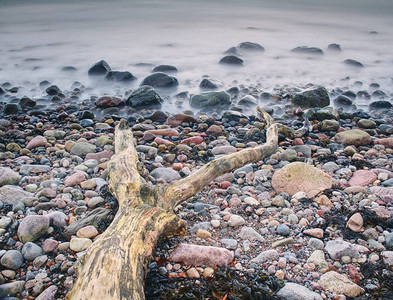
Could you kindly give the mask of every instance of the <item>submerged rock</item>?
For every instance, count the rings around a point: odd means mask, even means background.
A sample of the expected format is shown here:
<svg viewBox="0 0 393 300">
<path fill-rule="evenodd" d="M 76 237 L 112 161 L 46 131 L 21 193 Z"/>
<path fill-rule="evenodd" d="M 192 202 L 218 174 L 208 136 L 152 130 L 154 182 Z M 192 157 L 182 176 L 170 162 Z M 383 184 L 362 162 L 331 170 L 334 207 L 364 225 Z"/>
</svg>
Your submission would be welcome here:
<svg viewBox="0 0 393 300">
<path fill-rule="evenodd" d="M 197 108 L 203 108 L 215 106 L 229 106 L 231 103 L 231 98 L 229 94 L 223 91 L 219 92 L 208 92 L 195 95 L 193 95 L 190 99 L 190 106 Z"/>
<path fill-rule="evenodd" d="M 330 100 L 328 92 L 324 87 L 320 86 L 315 88 L 310 88 L 296 94 L 294 96 L 292 99 L 292 104 L 295 106 L 299 106 L 303 108 L 322 107 L 324 107 L 330 105 Z"/>
<path fill-rule="evenodd" d="M 242 42 L 236 47 L 239 49 L 251 51 L 258 51 L 263 52 L 265 51 L 264 47 L 257 43 L 251 42 Z"/>
<path fill-rule="evenodd" d="M 143 80 L 140 85 L 143 86 L 150 86 L 154 88 L 166 88 L 178 86 L 178 82 L 176 78 L 161 72 L 151 74 L 144 79 Z"/>
<path fill-rule="evenodd" d="M 314 47 L 303 46 L 299 46 L 291 50 L 291 52 L 296 53 L 307 54 L 318 55 L 322 55 L 325 53 L 320 48 Z"/>
<path fill-rule="evenodd" d="M 136 90 L 132 92 L 132 93 L 128 98 L 126 101 L 126 105 L 133 107 L 147 106 L 156 105 L 161 105 L 162 101 L 161 97 L 159 95 L 152 87 L 148 86 L 142 86 Z"/>
<path fill-rule="evenodd" d="M 170 65 L 159 65 L 155 67 L 154 67 L 152 71 L 153 73 L 157 72 L 168 73 L 177 73 L 178 71 L 179 70 L 175 67 Z"/>
<path fill-rule="evenodd" d="M 127 71 L 108 71 L 105 76 L 105 79 L 109 81 L 119 82 L 123 83 L 127 83 L 137 79 L 133 74 Z"/>
<path fill-rule="evenodd" d="M 364 67 L 364 65 L 358 61 L 356 60 L 351 59 L 347 59 L 343 61 L 343 63 L 349 66 L 360 68 Z"/>
<path fill-rule="evenodd" d="M 243 60 L 238 57 L 234 55 L 229 55 L 220 59 L 219 63 L 221 64 L 236 65 L 243 65 Z"/>
<path fill-rule="evenodd" d="M 106 61 L 102 60 L 99 61 L 95 63 L 89 68 L 88 73 L 89 76 L 105 76 L 107 72 L 109 72 L 111 69 L 109 65 Z"/>
</svg>

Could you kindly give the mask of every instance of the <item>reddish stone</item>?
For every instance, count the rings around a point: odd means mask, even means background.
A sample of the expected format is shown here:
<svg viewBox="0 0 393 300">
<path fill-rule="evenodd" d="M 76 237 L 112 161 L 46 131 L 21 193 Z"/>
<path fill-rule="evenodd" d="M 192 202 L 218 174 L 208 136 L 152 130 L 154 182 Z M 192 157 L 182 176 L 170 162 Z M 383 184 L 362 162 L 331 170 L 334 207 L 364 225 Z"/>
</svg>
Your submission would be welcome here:
<svg viewBox="0 0 393 300">
<path fill-rule="evenodd" d="M 54 251 L 56 249 L 59 244 L 59 242 L 55 240 L 51 239 L 47 239 L 43 242 L 42 247 L 44 253 L 48 253 Z"/>
<path fill-rule="evenodd" d="M 220 134 L 224 131 L 223 130 L 220 126 L 216 125 L 211 125 L 207 130 L 207 132 L 214 134 Z"/>
<path fill-rule="evenodd" d="M 86 131 L 88 132 L 84 132 L 82 135 L 82 137 L 87 139 L 91 139 L 97 136 L 96 135 L 93 131 Z"/>
<path fill-rule="evenodd" d="M 122 103 L 122 99 L 118 98 L 119 97 L 104 96 L 102 97 L 100 97 L 95 103 L 96 106 L 101 107 L 107 108 L 108 107 L 114 107 L 119 105 Z"/>
<path fill-rule="evenodd" d="M 383 139 L 378 139 L 374 141 L 374 144 L 380 144 L 386 147 L 387 148 L 393 148 L 393 138 L 381 138 Z"/>
<path fill-rule="evenodd" d="M 195 136 L 193 137 L 187 138 L 181 141 L 182 144 L 192 143 L 193 144 L 200 144 L 204 141 L 203 137 L 199 136 Z"/>
<path fill-rule="evenodd" d="M 377 181 L 377 176 L 373 171 L 369 170 L 357 170 L 359 171 L 355 171 L 351 179 L 350 178 L 349 185 L 352 186 L 366 186 L 373 183 L 376 179 Z"/>
<path fill-rule="evenodd" d="M 383 219 L 387 219 L 391 217 L 391 213 L 390 212 L 387 208 L 383 207 L 376 207 L 378 208 L 374 208 L 373 210 L 379 217 Z"/>
<path fill-rule="evenodd" d="M 65 182 L 64 182 L 66 186 L 74 186 L 79 184 L 86 179 L 85 174 L 82 172 L 77 172 L 70 175 L 65 178 Z"/>
<path fill-rule="evenodd" d="M 156 136 L 158 135 L 169 136 L 167 137 L 178 136 L 179 134 L 179 132 L 177 130 L 173 129 L 158 129 L 154 130 L 149 130 L 144 133 L 147 133 L 152 134 Z"/>
<path fill-rule="evenodd" d="M 234 258 L 234 253 L 226 249 L 218 247 L 206 246 L 201 246 L 192 244 L 188 244 L 180 243 L 171 254 L 169 260 L 173 262 L 182 262 L 189 265 L 200 266 L 216 266 L 214 265 L 223 266 L 228 266 L 232 262 Z"/>
<path fill-rule="evenodd" d="M 223 181 L 219 183 L 220 188 L 226 189 L 231 186 L 231 183 L 228 181 Z"/>
<path fill-rule="evenodd" d="M 159 145 L 164 145 L 169 146 L 174 144 L 170 141 L 166 140 L 162 138 L 156 137 L 154 140 L 154 142 L 158 144 Z"/>
<path fill-rule="evenodd" d="M 153 140 L 155 137 L 155 135 L 150 132 L 145 132 L 143 136 L 143 139 L 147 141 Z"/>
<path fill-rule="evenodd" d="M 197 119 L 189 115 L 185 114 L 176 114 L 169 117 L 168 118 L 166 122 L 166 123 L 172 127 L 176 127 L 180 125 L 185 122 L 186 123 L 196 123 L 197 121 Z"/>
<path fill-rule="evenodd" d="M 113 152 L 106 150 L 96 153 L 90 153 L 86 154 L 85 160 L 94 159 L 98 161 L 99 161 L 104 158 L 109 159 L 112 157 L 113 153 Z"/>
<path fill-rule="evenodd" d="M 323 238 L 323 236 L 324 234 L 322 229 L 318 228 L 311 228 L 313 229 L 308 229 L 303 231 L 303 235 L 304 234 L 318 238 Z"/>
<path fill-rule="evenodd" d="M 47 142 L 47 139 L 45 137 L 41 136 L 36 136 L 27 144 L 26 148 L 30 150 L 31 150 L 38 147 L 46 146 Z"/>
<path fill-rule="evenodd" d="M 361 274 L 358 271 L 354 266 L 350 264 L 351 265 L 347 265 L 347 269 L 348 273 L 352 280 L 355 284 L 358 284 L 362 278 Z"/>
<path fill-rule="evenodd" d="M 177 159 L 181 162 L 186 162 L 188 159 L 187 155 L 181 154 L 177 156 Z"/>
<path fill-rule="evenodd" d="M 183 168 L 183 164 L 181 163 L 175 163 L 172 165 L 174 170 L 178 171 L 182 169 Z"/>
<path fill-rule="evenodd" d="M 294 139 L 292 144 L 295 145 L 304 145 L 304 143 L 302 139 L 300 138 L 296 138 Z"/>
</svg>

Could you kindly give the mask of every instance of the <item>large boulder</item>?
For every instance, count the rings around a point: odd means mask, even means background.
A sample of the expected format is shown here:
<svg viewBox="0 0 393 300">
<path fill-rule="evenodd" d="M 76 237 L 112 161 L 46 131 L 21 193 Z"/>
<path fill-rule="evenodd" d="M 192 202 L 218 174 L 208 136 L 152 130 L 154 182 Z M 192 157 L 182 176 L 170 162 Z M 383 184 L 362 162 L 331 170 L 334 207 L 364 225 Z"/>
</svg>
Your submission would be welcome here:
<svg viewBox="0 0 393 300">
<path fill-rule="evenodd" d="M 345 145 L 364 146 L 371 144 L 371 136 L 366 132 L 362 130 L 356 129 L 352 130 L 348 130 L 340 132 L 335 135 L 334 139 L 337 143 L 341 143 Z"/>
<path fill-rule="evenodd" d="M 272 180 L 272 184 L 277 193 L 285 192 L 292 196 L 293 195 L 300 191 L 305 192 L 309 198 L 316 196 L 320 192 L 324 190 L 332 187 L 332 179 L 329 175 L 318 169 L 308 164 L 300 162 L 295 162 L 290 164 L 289 164 L 274 173 Z"/>
<path fill-rule="evenodd" d="M 327 89 L 321 86 L 318 87 L 312 88 L 310 88 L 305 90 L 301 92 L 295 94 L 292 99 L 292 104 L 295 106 L 299 106 L 303 108 L 322 107 L 324 107 L 330 105 L 330 100 L 329 95 Z"/>
<path fill-rule="evenodd" d="M 223 91 L 219 92 L 208 92 L 195 95 L 193 95 L 190 99 L 190 106 L 194 107 L 195 108 L 204 108 L 218 106 L 229 106 L 231 103 L 231 98 L 229 94 Z"/>
<path fill-rule="evenodd" d="M 228 266 L 232 262 L 234 258 L 234 253 L 226 249 L 218 247 L 206 246 L 202 246 L 191 244 L 186 244 L 182 243 L 177 246 L 171 254 L 169 260 L 173 262 L 182 262 L 189 265 L 202 266 Z"/>
<path fill-rule="evenodd" d="M 143 80 L 140 85 L 142 86 L 147 85 L 156 88 L 165 88 L 174 87 L 178 85 L 178 82 L 176 78 L 161 72 L 151 74 L 144 79 Z"/>
<path fill-rule="evenodd" d="M 105 76 L 107 72 L 109 72 L 111 69 L 107 62 L 103 60 L 100 60 L 91 66 L 88 71 L 88 75 L 91 76 Z"/>
<path fill-rule="evenodd" d="M 162 100 L 158 93 L 150 86 L 142 86 L 136 90 L 132 92 L 132 93 L 128 98 L 126 101 L 126 105 L 133 107 L 148 106 L 157 105 L 161 105 L 162 101 Z"/>
<path fill-rule="evenodd" d="M 322 275 L 318 283 L 321 286 L 326 290 L 332 293 L 345 294 L 346 296 L 354 298 L 359 296 L 365 292 L 364 289 L 359 286 L 351 281 L 345 276 L 338 273 L 334 271 L 330 271 Z"/>
<path fill-rule="evenodd" d="M 31 206 L 34 198 L 32 197 L 35 195 L 24 190 L 18 186 L 9 185 L 5 185 L 0 188 L 0 195 L 1 201 L 7 204 L 14 205 L 18 203 L 19 202 L 21 202 L 28 206 Z"/>
</svg>

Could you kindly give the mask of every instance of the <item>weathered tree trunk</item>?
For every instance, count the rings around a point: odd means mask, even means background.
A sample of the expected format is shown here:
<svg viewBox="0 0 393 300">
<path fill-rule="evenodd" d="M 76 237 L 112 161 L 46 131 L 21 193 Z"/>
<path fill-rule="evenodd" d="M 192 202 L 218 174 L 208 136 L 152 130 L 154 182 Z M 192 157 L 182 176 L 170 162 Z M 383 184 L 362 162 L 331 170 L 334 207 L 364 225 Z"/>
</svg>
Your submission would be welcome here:
<svg viewBox="0 0 393 300">
<path fill-rule="evenodd" d="M 267 142 L 263 145 L 254 148 L 250 148 L 221 157 L 207 164 L 186 178 L 171 183 L 158 186 L 154 186 L 145 181 L 138 171 L 139 167 L 138 157 L 134 145 L 132 133 L 128 127 L 125 120 L 121 120 L 115 131 L 115 154 L 109 163 L 110 189 L 119 202 L 119 209 L 112 223 L 102 235 L 89 247 L 76 268 L 78 278 L 73 288 L 67 295 L 67 299 L 106 299 L 144 299 L 144 282 L 148 263 L 157 242 L 160 238 L 168 238 L 185 233 L 186 223 L 175 215 L 173 211 L 174 207 L 202 190 L 205 185 L 219 176 L 232 171 L 246 164 L 260 160 L 274 153 L 277 149 L 278 129 L 277 124 L 273 124 L 271 117 L 263 111 L 259 110 L 266 122 L 267 132 Z"/>
</svg>

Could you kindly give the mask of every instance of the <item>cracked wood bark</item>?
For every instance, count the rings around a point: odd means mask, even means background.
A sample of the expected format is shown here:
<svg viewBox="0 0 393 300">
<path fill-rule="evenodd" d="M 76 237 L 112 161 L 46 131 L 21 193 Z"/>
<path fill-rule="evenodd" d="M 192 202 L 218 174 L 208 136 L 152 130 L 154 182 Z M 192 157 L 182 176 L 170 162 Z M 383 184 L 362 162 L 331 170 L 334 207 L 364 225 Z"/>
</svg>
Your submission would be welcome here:
<svg viewBox="0 0 393 300">
<path fill-rule="evenodd" d="M 135 300 L 144 299 L 144 283 L 147 267 L 156 244 L 160 238 L 168 238 L 185 233 L 186 223 L 175 215 L 173 211 L 174 207 L 202 190 L 204 186 L 217 177 L 241 167 L 252 162 L 258 161 L 269 156 L 277 150 L 278 126 L 267 113 L 259 109 L 258 111 L 266 121 L 267 133 L 266 143 L 254 148 L 248 148 L 241 151 L 218 158 L 200 168 L 189 176 L 183 179 L 156 187 L 150 184 L 139 174 L 139 163 L 132 133 L 123 119 L 117 126 L 115 133 L 115 154 L 109 163 L 109 188 L 119 202 L 119 209 L 112 223 L 107 229 L 88 249 L 77 265 L 76 271 L 78 277 L 72 289 L 67 295 L 66 299 L 72 300 L 103 299 L 131 299 Z"/>
</svg>

